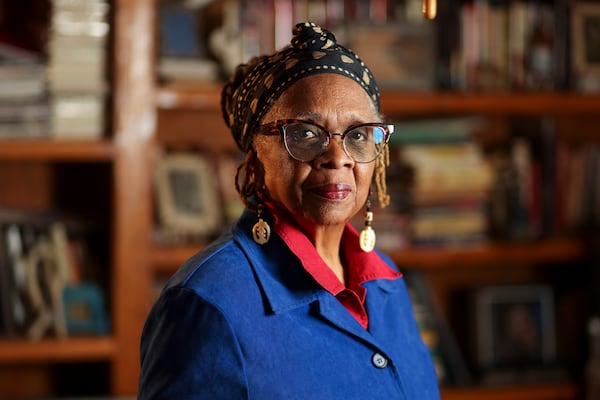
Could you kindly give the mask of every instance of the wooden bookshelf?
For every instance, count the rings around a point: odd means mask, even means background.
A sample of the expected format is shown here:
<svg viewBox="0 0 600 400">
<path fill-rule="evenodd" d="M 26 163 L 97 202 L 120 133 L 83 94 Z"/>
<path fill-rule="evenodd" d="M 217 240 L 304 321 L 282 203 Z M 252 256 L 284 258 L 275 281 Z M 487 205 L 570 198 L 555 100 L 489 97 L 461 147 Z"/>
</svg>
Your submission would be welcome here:
<svg viewBox="0 0 600 400">
<path fill-rule="evenodd" d="M 108 74 L 110 78 L 106 131 L 101 140 L 0 139 L 0 181 L 4 184 L 0 198 L 0 207 L 40 210 L 73 211 L 101 221 L 106 229 L 102 240 L 107 242 L 106 261 L 106 299 L 110 321 L 110 334 L 106 336 L 70 337 L 63 340 L 50 337 L 37 341 L 0 339 L 0 397 L 5 398 L 48 398 L 66 395 L 54 392 L 55 364 L 72 364 L 87 377 L 98 364 L 107 371 L 91 386 L 103 388 L 101 395 L 136 395 L 139 370 L 139 337 L 150 303 L 150 283 L 146 274 L 148 241 L 151 217 L 150 187 L 152 143 L 156 110 L 154 100 L 153 41 L 155 2 L 151 0 L 114 0 L 109 2 L 111 10 L 110 42 Z M 0 0 L 0 5 L 13 4 L 12 0 Z M 30 2 L 19 10 L 26 14 Z M 96 196 L 84 193 L 89 187 Z M 43 7 L 43 1 L 34 4 Z M 81 393 L 85 396 L 99 393 Z"/>
<path fill-rule="evenodd" d="M 33 139 L 31 140 L 7 140 L 0 143 L 0 161 L 65 161 L 88 162 L 111 161 L 114 155 L 114 148 L 113 143 L 107 140 L 93 141 L 77 141 L 73 140 L 67 141 Z"/>
<path fill-rule="evenodd" d="M 152 229 L 152 156 L 158 148 L 194 147 L 213 152 L 237 151 L 223 122 L 219 105 L 221 84 L 202 86 L 155 86 L 154 66 L 155 0 L 113 0 L 111 113 L 112 129 L 102 141 L 0 140 L 0 181 L 13 183 L 19 193 L 10 197 L 11 202 L 39 207 L 56 205 L 52 174 L 46 174 L 53 164 L 64 163 L 75 169 L 81 163 L 109 166 L 110 180 L 102 189 L 107 193 L 108 203 L 101 209 L 109 211 L 103 216 L 110 224 L 109 255 L 111 335 L 95 337 L 73 337 L 65 340 L 47 339 L 37 342 L 22 340 L 0 340 L 0 365 L 5 371 L 22 365 L 39 366 L 43 374 L 53 363 L 74 362 L 84 364 L 102 361 L 110 366 L 110 379 L 105 393 L 112 395 L 136 395 L 139 370 L 139 335 L 152 300 L 152 282 L 155 274 L 170 274 L 189 257 L 202 248 L 203 244 L 167 248 L 153 245 L 149 239 Z M 597 130 L 587 128 L 599 125 L 588 122 L 578 125 L 580 119 L 598 118 L 600 95 L 586 95 L 573 92 L 494 92 L 445 92 L 419 93 L 401 92 L 383 88 L 381 100 L 384 113 L 390 116 L 419 117 L 446 115 L 484 115 L 501 119 L 508 115 L 525 116 L 558 116 L 560 129 L 575 136 L 587 130 L 586 138 L 598 137 Z M 577 237 L 560 237 L 531 242 L 505 243 L 494 242 L 476 247 L 445 249 L 398 249 L 388 251 L 401 267 L 419 268 L 436 277 L 436 289 L 452 283 L 450 276 L 457 270 L 461 276 L 476 275 L 483 270 L 494 270 L 497 275 L 504 273 L 505 269 L 524 269 L 531 265 L 550 263 L 568 263 L 586 258 L 585 244 Z M 443 388 L 443 400 L 574 400 L 581 397 L 581 388 L 575 381 L 531 386 Z M 20 174 L 31 169 L 32 180 Z M 515 275 L 528 278 L 526 273 Z"/>
</svg>

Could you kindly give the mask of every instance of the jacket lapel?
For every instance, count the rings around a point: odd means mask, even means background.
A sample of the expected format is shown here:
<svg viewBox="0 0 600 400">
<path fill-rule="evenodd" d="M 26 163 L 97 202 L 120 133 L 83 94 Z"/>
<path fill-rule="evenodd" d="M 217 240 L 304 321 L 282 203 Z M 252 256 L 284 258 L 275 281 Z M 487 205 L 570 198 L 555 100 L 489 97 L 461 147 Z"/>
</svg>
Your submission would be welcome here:
<svg viewBox="0 0 600 400">
<path fill-rule="evenodd" d="M 256 216 L 250 212 L 246 211 L 234 229 L 234 238 L 246 255 L 252 267 L 257 281 L 264 295 L 267 311 L 276 314 L 288 312 L 314 303 L 319 316 L 338 329 L 376 347 L 380 348 L 376 342 L 377 333 L 384 322 L 377 309 L 369 309 L 367 300 L 367 309 L 369 313 L 370 331 L 365 330 L 352 316 L 335 297 L 319 286 L 305 270 L 297 258 L 277 235 L 272 235 L 268 243 L 260 245 L 254 242 L 250 233 L 252 224 L 256 221 Z M 377 300 L 378 307 L 384 302 L 388 288 L 386 280 L 369 283 L 369 293 L 366 300 L 373 296 L 385 297 Z"/>
</svg>

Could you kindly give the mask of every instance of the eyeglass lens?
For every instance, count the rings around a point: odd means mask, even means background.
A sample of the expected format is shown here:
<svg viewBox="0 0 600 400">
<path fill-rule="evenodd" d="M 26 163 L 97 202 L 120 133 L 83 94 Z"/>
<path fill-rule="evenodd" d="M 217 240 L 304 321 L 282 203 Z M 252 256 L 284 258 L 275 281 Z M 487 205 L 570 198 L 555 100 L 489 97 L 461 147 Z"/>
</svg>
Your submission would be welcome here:
<svg viewBox="0 0 600 400">
<path fill-rule="evenodd" d="M 324 152 L 329 144 L 330 139 L 330 135 L 320 127 L 309 123 L 295 122 L 284 125 L 284 131 L 285 143 L 288 153 L 294 158 L 301 161 L 312 161 Z M 381 153 L 382 149 L 385 144 L 386 132 L 384 128 L 380 126 L 373 126 L 365 125 L 353 128 L 343 133 L 343 146 L 347 154 L 356 162 L 371 162 Z"/>
</svg>

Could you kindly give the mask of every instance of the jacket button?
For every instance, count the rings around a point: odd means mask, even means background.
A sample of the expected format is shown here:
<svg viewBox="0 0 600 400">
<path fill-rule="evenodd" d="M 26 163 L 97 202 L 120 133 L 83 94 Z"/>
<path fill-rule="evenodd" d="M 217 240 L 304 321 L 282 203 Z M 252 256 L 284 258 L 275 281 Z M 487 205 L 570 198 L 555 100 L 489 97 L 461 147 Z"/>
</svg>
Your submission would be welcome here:
<svg viewBox="0 0 600 400">
<path fill-rule="evenodd" d="M 381 369 L 386 367 L 388 363 L 388 360 L 384 356 L 379 353 L 375 353 L 372 357 L 372 362 L 374 366 Z"/>
</svg>

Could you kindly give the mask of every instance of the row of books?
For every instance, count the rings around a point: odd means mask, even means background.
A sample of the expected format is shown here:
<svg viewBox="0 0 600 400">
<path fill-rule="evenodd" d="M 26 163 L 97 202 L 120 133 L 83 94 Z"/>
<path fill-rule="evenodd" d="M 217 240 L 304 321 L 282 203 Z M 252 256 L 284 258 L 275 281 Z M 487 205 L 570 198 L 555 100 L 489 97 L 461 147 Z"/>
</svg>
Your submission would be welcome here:
<svg viewBox="0 0 600 400">
<path fill-rule="evenodd" d="M 454 61 L 452 73 L 453 85 L 458 88 L 488 90 L 547 90 L 558 89 L 566 58 L 561 40 L 565 33 L 558 30 L 560 21 L 565 17 L 556 11 L 553 5 L 548 3 L 519 1 L 509 2 L 494 2 L 486 0 L 476 0 L 464 3 L 460 9 L 460 45 L 453 57 Z"/>
<path fill-rule="evenodd" d="M 106 65 L 109 26 L 108 19 L 108 3 L 103 0 L 86 1 L 80 0 L 52 0 L 48 36 L 44 52 L 37 52 L 19 47 L 11 42 L 0 42 L 0 138 L 36 138 L 40 137 L 88 139 L 97 139 L 104 133 L 106 96 L 108 92 Z"/>
<path fill-rule="evenodd" d="M 313 21 L 333 31 L 338 41 L 350 47 L 361 47 L 370 65 L 395 67 L 393 71 L 382 71 L 387 76 L 403 72 L 396 80 L 409 83 L 410 79 L 402 77 L 410 72 L 423 75 L 422 71 L 404 71 L 401 62 L 417 64 L 427 58 L 428 63 L 422 62 L 419 68 L 433 68 L 429 55 L 433 48 L 432 26 L 425 27 L 420 9 L 421 1 L 363 0 L 265 0 L 253 1 L 234 0 L 197 5 L 193 2 L 178 3 L 162 2 L 159 8 L 159 29 L 160 53 L 157 61 L 159 80 L 175 83 L 199 83 L 214 82 L 219 76 L 228 77 L 236 66 L 254 56 L 271 52 L 290 44 L 293 26 L 298 22 Z M 434 78 L 432 73 L 426 76 L 429 89 Z M 386 58 L 385 62 L 376 59 L 382 55 Z M 367 56 L 375 46 L 377 51 Z M 417 60 L 414 56 L 423 54 Z M 402 27 L 397 29 L 400 20 Z"/>
<path fill-rule="evenodd" d="M 32 52 L 7 43 L 0 43 L 0 138 L 21 137 L 35 137 L 46 136 L 49 130 L 50 112 L 46 91 L 44 63 L 40 57 Z"/>
<path fill-rule="evenodd" d="M 53 0 L 48 41 L 47 45 L 48 59 L 46 71 L 52 112 L 52 136 L 64 139 L 74 138 L 79 139 L 98 139 L 104 132 L 107 88 L 107 75 L 106 71 L 109 24 L 108 20 L 109 4 L 106 0 Z"/>
<path fill-rule="evenodd" d="M 483 119 L 476 117 L 459 117 L 396 122 L 395 129 L 399 134 L 392 137 L 391 148 L 392 162 L 389 169 L 388 184 L 392 199 L 390 213 L 397 216 L 391 218 L 396 224 L 395 228 L 387 217 L 386 226 L 378 225 L 378 236 L 383 237 L 385 246 L 395 248 L 397 244 L 414 246 L 451 245 L 455 246 L 480 243 L 488 239 L 487 204 L 493 177 L 491 167 L 481 148 L 475 141 L 475 133 L 482 127 Z M 401 221 L 403 230 L 396 229 Z"/>
<path fill-rule="evenodd" d="M 237 65 L 257 55 L 271 52 L 289 44 L 292 28 L 296 22 L 311 20 L 335 32 L 338 41 L 356 51 L 373 70 L 381 86 L 412 90 L 433 90 L 437 88 L 465 90 L 561 90 L 576 85 L 571 69 L 573 41 L 582 39 L 571 34 L 573 27 L 568 18 L 572 11 L 565 1 L 545 2 L 520 0 L 507 2 L 486 0 L 454 1 L 440 7 L 439 17 L 433 21 L 425 21 L 421 15 L 421 1 L 366 0 L 306 0 L 300 1 L 282 0 L 232 1 L 219 2 L 221 8 L 216 12 L 212 6 L 186 7 L 170 3 L 161 10 L 161 54 L 159 60 L 159 72 L 164 72 L 162 77 L 172 81 L 189 77 L 190 68 L 177 70 L 176 65 L 196 65 L 196 75 L 200 81 L 214 81 L 219 72 L 227 78 Z M 190 44 L 187 55 L 177 56 L 171 52 L 182 43 Z M 171 17 L 178 12 L 178 23 Z M 178 35 L 176 41 L 172 34 L 175 30 Z"/>
<path fill-rule="evenodd" d="M 388 171 L 388 187 L 392 200 L 390 208 L 378 211 L 374 223 L 381 246 L 395 249 L 410 246 L 459 246 L 482 243 L 491 239 L 526 240 L 552 236 L 573 234 L 600 228 L 600 145 L 580 145 L 558 139 L 551 120 L 532 118 L 530 122 L 518 118 L 510 123 L 508 139 L 487 145 L 475 139 L 486 127 L 486 119 L 478 117 L 459 117 L 396 122 L 396 134 L 390 143 L 392 161 Z"/>
<path fill-rule="evenodd" d="M 73 334 L 100 334 L 107 333 L 109 328 L 103 291 L 98 281 L 92 277 L 96 272 L 92 271 L 93 259 L 83 235 L 83 225 L 78 222 L 66 222 L 52 214 L 43 214 L 13 210 L 0 210 L 0 337 L 15 338 L 20 337 L 32 340 L 38 340 L 48 336 L 63 337 Z"/>
</svg>

